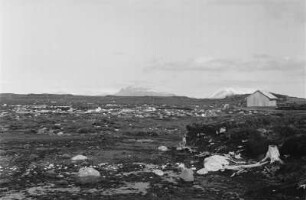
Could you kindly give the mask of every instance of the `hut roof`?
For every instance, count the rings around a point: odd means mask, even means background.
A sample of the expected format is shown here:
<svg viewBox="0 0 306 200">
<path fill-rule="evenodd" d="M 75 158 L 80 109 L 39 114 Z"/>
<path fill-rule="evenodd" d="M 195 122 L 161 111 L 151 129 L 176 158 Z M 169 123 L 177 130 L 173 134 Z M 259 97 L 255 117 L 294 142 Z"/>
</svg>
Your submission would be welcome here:
<svg viewBox="0 0 306 200">
<path fill-rule="evenodd" d="M 258 92 L 262 93 L 263 95 L 267 97 L 271 100 L 274 99 L 279 99 L 271 93 L 266 91 L 257 90 L 255 93 Z"/>
</svg>

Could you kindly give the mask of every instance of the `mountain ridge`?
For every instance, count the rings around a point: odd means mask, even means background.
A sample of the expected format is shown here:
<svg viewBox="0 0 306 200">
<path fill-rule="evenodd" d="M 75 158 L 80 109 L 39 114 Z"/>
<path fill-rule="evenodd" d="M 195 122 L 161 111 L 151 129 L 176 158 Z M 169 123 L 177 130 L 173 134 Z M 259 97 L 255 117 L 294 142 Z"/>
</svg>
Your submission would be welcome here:
<svg viewBox="0 0 306 200">
<path fill-rule="evenodd" d="M 112 95 L 117 96 L 160 96 L 164 97 L 171 96 L 177 96 L 174 94 L 164 92 L 160 92 L 154 91 L 150 89 L 142 87 L 137 87 L 127 86 L 129 87 L 122 88 L 116 93 Z"/>
</svg>

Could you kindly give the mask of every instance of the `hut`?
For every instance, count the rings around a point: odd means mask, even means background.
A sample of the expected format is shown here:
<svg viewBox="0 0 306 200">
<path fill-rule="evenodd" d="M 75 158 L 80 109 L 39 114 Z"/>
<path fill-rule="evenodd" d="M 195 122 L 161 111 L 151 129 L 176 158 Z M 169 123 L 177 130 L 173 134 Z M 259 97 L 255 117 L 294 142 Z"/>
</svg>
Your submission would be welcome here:
<svg viewBox="0 0 306 200">
<path fill-rule="evenodd" d="M 276 107 L 277 105 L 277 97 L 272 94 L 268 92 L 258 90 L 251 94 L 247 97 L 247 107 Z"/>
</svg>

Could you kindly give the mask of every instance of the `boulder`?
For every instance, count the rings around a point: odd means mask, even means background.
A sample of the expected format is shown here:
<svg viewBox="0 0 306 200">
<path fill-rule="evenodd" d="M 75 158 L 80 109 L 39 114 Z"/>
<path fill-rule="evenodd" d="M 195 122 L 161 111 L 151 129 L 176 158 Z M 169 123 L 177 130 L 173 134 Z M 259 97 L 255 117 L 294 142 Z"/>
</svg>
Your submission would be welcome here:
<svg viewBox="0 0 306 200">
<path fill-rule="evenodd" d="M 71 158 L 71 160 L 76 162 L 77 161 L 84 161 L 88 159 L 86 156 L 82 155 L 76 155 L 78 156 L 73 156 L 75 157 Z"/>
<path fill-rule="evenodd" d="M 207 172 L 209 171 L 205 168 L 203 168 L 199 170 L 198 169 L 197 174 L 202 175 L 209 173 Z"/>
<path fill-rule="evenodd" d="M 181 173 L 179 177 L 184 181 L 187 182 L 193 182 L 194 180 L 193 170 L 192 169 L 184 168 Z"/>
<path fill-rule="evenodd" d="M 226 127 L 222 127 L 219 129 L 219 133 L 223 133 L 226 132 Z"/>
<path fill-rule="evenodd" d="M 227 157 L 218 155 L 214 155 L 206 158 L 205 157 L 204 164 L 204 168 L 208 171 L 217 171 L 226 169 L 224 167 L 230 164 Z"/>
<path fill-rule="evenodd" d="M 57 135 L 59 136 L 61 136 L 65 133 L 62 132 L 58 132 Z"/>
<path fill-rule="evenodd" d="M 77 182 L 81 184 L 86 184 L 97 183 L 100 179 L 101 175 L 100 172 L 95 169 L 91 167 L 81 167 L 77 175 Z"/>
<path fill-rule="evenodd" d="M 65 159 L 69 159 L 71 156 L 68 154 L 64 154 L 60 156 L 61 158 Z"/>
<path fill-rule="evenodd" d="M 168 151 L 168 148 L 165 146 L 159 146 L 158 149 L 160 151 Z"/>
<path fill-rule="evenodd" d="M 48 128 L 44 127 L 45 128 L 42 128 L 38 130 L 37 129 L 37 134 L 47 134 Z"/>
<path fill-rule="evenodd" d="M 95 169 L 91 167 L 84 167 L 80 168 L 80 169 L 78 173 L 78 177 L 86 177 L 90 176 L 99 177 L 101 176 L 99 171 L 98 171 Z"/>
<path fill-rule="evenodd" d="M 164 174 L 164 172 L 163 171 L 158 169 L 154 169 L 152 172 L 157 175 L 159 176 L 163 176 Z"/>
</svg>

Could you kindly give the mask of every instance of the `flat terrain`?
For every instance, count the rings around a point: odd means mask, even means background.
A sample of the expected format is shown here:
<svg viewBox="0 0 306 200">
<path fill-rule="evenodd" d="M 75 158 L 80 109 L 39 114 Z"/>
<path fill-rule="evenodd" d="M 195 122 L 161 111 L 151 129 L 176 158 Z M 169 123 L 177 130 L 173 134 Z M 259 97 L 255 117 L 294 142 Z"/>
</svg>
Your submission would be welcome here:
<svg viewBox="0 0 306 200">
<path fill-rule="evenodd" d="M 137 98 L 119 97 L 87 97 L 35 95 L 21 96 L 10 95 L 1 98 L 0 123 L 1 140 L 0 145 L 0 199 L 305 199 L 305 193 L 293 179 L 299 176 L 291 172 L 303 171 L 306 161 L 305 157 L 282 157 L 288 165 L 281 166 L 274 164 L 245 172 L 234 176 L 232 171 L 217 172 L 201 175 L 194 173 L 195 179 L 192 183 L 182 181 L 179 176 L 181 172 L 178 166 L 182 163 L 189 168 L 194 168 L 195 172 L 203 167 L 203 157 L 197 156 L 203 152 L 209 155 L 233 152 L 236 154 L 241 153 L 244 160 L 252 162 L 260 159 L 260 155 L 250 156 L 241 139 L 235 140 L 235 133 L 246 126 L 251 127 L 255 130 L 261 128 L 272 129 L 279 134 L 277 127 L 289 127 L 289 131 L 294 129 L 300 134 L 304 134 L 306 126 L 306 113 L 302 111 L 283 111 L 267 110 L 255 111 L 243 109 L 236 107 L 242 102 L 238 99 L 222 100 L 208 100 L 190 99 L 183 97 L 160 98 L 152 97 Z M 203 146 L 187 141 L 194 151 L 182 150 L 176 150 L 183 137 L 191 132 L 185 127 L 194 124 L 209 124 L 215 128 L 226 127 L 226 131 L 223 135 L 207 133 L 203 138 Z M 77 176 L 79 169 L 86 166 L 92 167 L 101 173 L 101 177 L 83 182 Z M 77 155 L 85 155 L 88 159 L 76 162 L 70 159 Z M 161 151 L 157 149 L 161 146 L 167 146 L 169 151 Z M 290 171 L 287 166 L 299 165 Z M 164 174 L 158 175 L 155 170 L 161 170 Z M 292 178 L 286 176 L 287 171 L 291 174 Z M 281 138 L 283 143 L 287 138 Z"/>
</svg>

